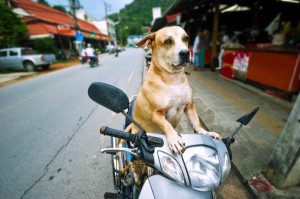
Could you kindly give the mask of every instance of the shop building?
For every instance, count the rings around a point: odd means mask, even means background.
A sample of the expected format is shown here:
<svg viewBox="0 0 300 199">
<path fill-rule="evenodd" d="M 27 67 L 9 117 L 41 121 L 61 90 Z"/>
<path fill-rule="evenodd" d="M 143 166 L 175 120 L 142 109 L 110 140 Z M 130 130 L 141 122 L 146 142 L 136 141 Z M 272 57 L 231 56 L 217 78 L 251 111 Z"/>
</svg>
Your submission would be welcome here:
<svg viewBox="0 0 300 199">
<path fill-rule="evenodd" d="M 298 93 L 300 89 L 300 18 L 297 14 L 300 9 L 300 1 L 296 0 L 257 0 L 253 1 L 247 0 L 240 1 L 234 0 L 216 0 L 212 1 L 204 0 L 177 0 L 173 4 L 161 17 L 155 20 L 152 26 L 152 31 L 155 31 L 165 26 L 178 25 L 184 28 L 190 36 L 190 46 L 192 47 L 198 31 L 207 32 L 206 36 L 208 40 L 205 55 L 205 65 L 211 67 L 211 71 L 221 65 L 221 74 L 226 77 L 231 78 L 236 78 L 259 87 L 272 93 L 289 98 L 294 94 Z M 219 60 L 220 48 L 223 43 L 224 34 L 231 38 L 225 47 L 224 56 Z"/>
<path fill-rule="evenodd" d="M 18 14 L 26 24 L 29 31 L 29 38 L 30 40 L 28 44 L 29 46 L 35 39 L 42 38 L 53 38 L 56 43 L 58 48 L 68 56 L 76 55 L 76 51 L 75 44 L 76 36 L 81 35 L 84 43 L 91 43 L 94 47 L 99 48 L 103 47 L 108 41 L 108 36 L 101 32 L 92 24 L 86 21 L 77 18 L 78 29 L 76 35 L 76 30 L 74 21 L 72 16 L 68 14 L 39 3 L 29 0 L 11 0 L 10 4 L 14 12 Z"/>
</svg>

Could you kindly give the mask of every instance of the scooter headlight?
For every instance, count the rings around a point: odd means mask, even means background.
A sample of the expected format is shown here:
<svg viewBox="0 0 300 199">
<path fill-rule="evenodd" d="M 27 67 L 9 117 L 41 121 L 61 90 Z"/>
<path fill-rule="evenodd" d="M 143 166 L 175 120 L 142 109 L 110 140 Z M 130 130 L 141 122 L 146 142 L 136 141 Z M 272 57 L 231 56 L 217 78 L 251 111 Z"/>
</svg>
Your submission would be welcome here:
<svg viewBox="0 0 300 199">
<path fill-rule="evenodd" d="M 210 147 L 204 146 L 195 147 L 189 148 L 184 152 L 183 157 L 186 164 L 186 167 L 188 171 L 192 187 L 198 190 L 202 191 L 206 191 L 211 190 L 217 187 L 220 183 L 222 175 L 222 172 L 220 168 L 220 163 L 217 151 Z"/>
<path fill-rule="evenodd" d="M 164 173 L 168 175 L 170 177 L 182 183 L 184 183 L 184 178 L 182 170 L 178 162 L 171 156 L 166 153 L 162 152 L 163 151 L 158 151 L 158 155 L 160 162 L 161 167 Z"/>
</svg>

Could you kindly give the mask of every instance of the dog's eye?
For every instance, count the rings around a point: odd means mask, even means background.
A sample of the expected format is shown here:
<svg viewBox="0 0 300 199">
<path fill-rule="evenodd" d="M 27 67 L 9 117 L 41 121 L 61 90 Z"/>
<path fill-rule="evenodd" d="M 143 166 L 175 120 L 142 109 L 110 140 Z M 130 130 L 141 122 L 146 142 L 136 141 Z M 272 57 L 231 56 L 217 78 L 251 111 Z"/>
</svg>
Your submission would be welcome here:
<svg viewBox="0 0 300 199">
<path fill-rule="evenodd" d="M 173 43 L 172 39 L 166 39 L 164 42 L 165 45 L 171 45 Z"/>
<path fill-rule="evenodd" d="M 184 42 L 188 42 L 189 38 L 188 36 L 184 36 L 182 40 Z"/>
</svg>

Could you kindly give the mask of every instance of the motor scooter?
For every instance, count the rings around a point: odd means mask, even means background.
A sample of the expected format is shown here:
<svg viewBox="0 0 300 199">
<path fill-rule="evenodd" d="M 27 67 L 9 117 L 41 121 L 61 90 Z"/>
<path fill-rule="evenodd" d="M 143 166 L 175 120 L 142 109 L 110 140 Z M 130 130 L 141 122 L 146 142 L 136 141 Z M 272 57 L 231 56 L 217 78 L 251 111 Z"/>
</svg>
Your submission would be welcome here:
<svg viewBox="0 0 300 199">
<path fill-rule="evenodd" d="M 152 56 L 152 54 L 151 50 L 147 50 L 145 53 L 145 59 L 146 65 L 145 63 L 146 68 L 150 69 L 149 68 L 151 63 Z"/>
<path fill-rule="evenodd" d="M 121 90 L 109 84 L 98 82 L 93 82 L 88 89 L 88 95 L 92 100 L 116 113 L 121 113 L 126 117 L 125 128 L 129 123 L 133 123 L 141 130 L 135 134 L 127 133 L 123 131 L 104 126 L 101 127 L 100 133 L 104 135 L 111 136 L 111 148 L 102 149 L 101 152 L 113 155 L 112 156 L 113 180 L 117 193 L 106 193 L 103 197 L 108 198 L 133 199 L 138 198 L 145 199 L 184 198 L 204 198 L 202 199 L 214 198 L 213 190 L 219 187 L 229 174 L 231 167 L 231 160 L 232 156 L 230 146 L 235 140 L 234 137 L 241 128 L 249 123 L 259 109 L 258 107 L 243 116 L 237 120 L 240 124 L 238 128 L 234 131 L 226 138 L 219 140 L 206 135 L 191 133 L 181 135 L 186 145 L 186 149 L 181 155 L 177 155 L 172 152 L 168 146 L 166 136 L 162 134 L 147 132 L 133 119 L 132 114 L 134 107 L 134 99 L 130 101 L 125 93 Z M 132 162 L 136 160 L 140 160 L 148 166 L 146 179 L 140 184 L 134 167 Z M 125 147 L 118 147 L 116 138 L 127 140 Z"/>
<path fill-rule="evenodd" d="M 94 54 L 96 56 L 92 56 L 94 57 L 87 56 L 87 61 L 89 64 L 91 68 L 99 65 L 99 60 L 98 55 L 95 51 Z"/>
</svg>

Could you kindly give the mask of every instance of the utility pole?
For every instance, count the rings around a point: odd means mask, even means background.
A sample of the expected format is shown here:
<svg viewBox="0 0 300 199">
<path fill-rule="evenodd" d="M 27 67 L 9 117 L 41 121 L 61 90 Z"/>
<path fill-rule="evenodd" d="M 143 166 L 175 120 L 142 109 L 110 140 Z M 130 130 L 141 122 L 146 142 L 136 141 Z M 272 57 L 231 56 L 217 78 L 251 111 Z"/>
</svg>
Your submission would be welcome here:
<svg viewBox="0 0 300 199">
<path fill-rule="evenodd" d="M 75 5 L 75 0 L 70 0 L 70 8 L 72 12 L 73 21 L 74 21 L 75 32 L 77 32 L 79 29 L 77 18 L 76 14 L 76 10 L 79 8 L 78 5 Z M 78 2 L 77 4 L 79 4 Z"/>
<path fill-rule="evenodd" d="M 75 34 L 75 38 L 76 38 L 76 34 L 78 34 L 79 28 L 78 22 L 76 14 L 76 10 L 80 8 L 79 0 L 69 0 L 70 6 L 71 11 L 74 23 Z M 82 46 L 82 42 L 78 43 L 75 40 L 75 48 L 77 52 L 77 53 L 81 51 Z"/>
<path fill-rule="evenodd" d="M 212 52 L 211 67 L 211 71 L 215 71 L 217 60 L 218 60 L 217 55 L 217 47 L 218 35 L 219 17 L 219 0 L 215 0 L 214 3 L 214 13 L 213 24 L 212 41 Z"/>
<path fill-rule="evenodd" d="M 298 96 L 287 122 L 284 128 L 283 132 L 278 141 L 274 150 L 268 167 L 264 175 L 269 179 L 276 188 L 284 189 L 289 187 L 296 186 L 300 184 L 300 180 L 299 176 L 300 172 L 300 96 Z"/>
<path fill-rule="evenodd" d="M 107 27 L 108 36 L 109 42 L 109 47 L 111 45 L 111 41 L 110 34 L 109 24 L 107 14 L 108 7 L 111 6 L 104 0 L 102 0 L 103 5 L 104 3 L 105 12 L 105 16 Z"/>
</svg>

